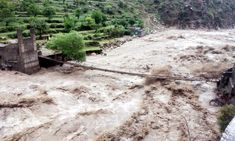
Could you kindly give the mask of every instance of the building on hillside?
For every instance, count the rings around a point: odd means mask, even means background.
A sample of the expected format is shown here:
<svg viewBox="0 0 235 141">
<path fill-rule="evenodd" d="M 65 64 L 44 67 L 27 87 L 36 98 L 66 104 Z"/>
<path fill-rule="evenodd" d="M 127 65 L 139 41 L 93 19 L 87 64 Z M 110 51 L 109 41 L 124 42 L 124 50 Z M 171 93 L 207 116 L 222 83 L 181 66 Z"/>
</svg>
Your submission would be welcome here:
<svg viewBox="0 0 235 141">
<path fill-rule="evenodd" d="M 19 71 L 27 74 L 31 74 L 36 72 L 39 71 L 40 68 L 39 63 L 38 54 L 36 46 L 36 37 L 34 29 L 30 29 L 30 35 L 32 35 L 28 38 L 23 38 L 22 32 L 21 30 L 17 30 L 17 39 L 15 43 L 4 44 L 0 44 L 0 68 L 3 69 L 7 69 Z"/>
</svg>

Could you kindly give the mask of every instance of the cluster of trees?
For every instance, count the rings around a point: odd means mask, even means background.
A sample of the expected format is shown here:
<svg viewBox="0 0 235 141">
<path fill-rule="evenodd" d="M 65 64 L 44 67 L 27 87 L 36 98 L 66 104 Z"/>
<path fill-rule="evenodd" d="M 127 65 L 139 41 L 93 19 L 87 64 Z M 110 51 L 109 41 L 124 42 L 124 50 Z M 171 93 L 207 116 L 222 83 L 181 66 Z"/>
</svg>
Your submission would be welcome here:
<svg viewBox="0 0 235 141">
<path fill-rule="evenodd" d="M 233 0 L 180 0 L 154 0 L 155 9 L 156 9 L 161 21 L 167 25 L 172 26 L 173 24 L 173 26 L 177 25 L 183 28 L 188 28 L 186 27 L 193 28 L 198 28 L 202 27 L 211 28 L 219 28 L 230 27 L 234 25 L 235 19 L 235 1 Z"/>
<path fill-rule="evenodd" d="M 87 30 L 96 29 L 100 27 L 104 26 L 104 25 L 107 20 L 107 19 L 106 15 L 101 12 L 100 10 L 96 10 L 89 13 L 83 14 L 83 16 L 80 9 L 76 9 L 74 15 L 65 15 L 64 17 L 64 21 L 65 29 L 66 31 L 77 30 Z"/>
<path fill-rule="evenodd" d="M 26 12 L 28 16 L 33 16 L 35 17 L 40 14 L 45 15 L 43 16 L 48 17 L 49 20 L 52 19 L 52 18 L 56 13 L 55 9 L 50 5 L 50 1 L 48 0 L 44 0 L 43 3 L 43 7 L 39 7 L 35 0 L 24 0 L 15 2 L 7 0 L 0 0 L 0 15 L 1 21 L 5 21 L 7 26 L 7 24 L 10 22 L 6 22 L 15 18 L 16 12 Z"/>
<path fill-rule="evenodd" d="M 84 49 L 85 44 L 83 39 L 82 35 L 78 34 L 76 31 L 72 31 L 69 33 L 60 33 L 50 39 L 47 44 L 47 48 L 53 49 L 54 50 L 58 50 L 62 52 L 65 55 L 70 58 L 80 61 L 85 61 L 86 57 L 86 54 L 83 49 Z"/>
<path fill-rule="evenodd" d="M 23 12 L 27 12 L 27 15 L 30 16 L 34 16 L 34 17 L 40 14 L 45 15 L 43 16 L 48 17 L 49 21 L 56 13 L 55 9 L 50 5 L 50 1 L 48 0 L 44 0 L 43 3 L 43 7 L 41 7 L 34 1 L 36 0 L 23 0 L 21 1 L 19 2 L 21 3 L 16 4 L 17 8 L 16 10 Z"/>
<path fill-rule="evenodd" d="M 26 15 L 32 18 L 29 19 L 29 24 L 28 28 L 35 28 L 37 32 L 40 36 L 40 38 L 44 32 L 48 29 L 48 26 L 45 20 L 43 20 L 36 17 L 40 14 L 48 18 L 49 22 L 51 20 L 56 13 L 55 9 L 54 9 L 49 0 L 44 0 L 43 3 L 43 7 L 40 7 L 36 1 L 34 0 L 18 0 L 14 1 L 4 0 L 0 0 L 0 22 L 5 23 L 6 29 L 10 29 L 6 27 L 8 27 L 11 23 L 11 28 L 12 26 L 16 29 L 17 28 L 27 28 L 23 26 L 22 25 L 23 21 L 22 20 L 17 18 L 16 15 L 18 13 L 24 13 L 28 14 Z"/>
<path fill-rule="evenodd" d="M 11 2 L 7 0 L 0 0 L 0 18 L 1 22 L 5 22 L 5 23 L 7 27 L 9 23 L 12 19 L 13 16 L 14 18 L 14 11 L 15 7 L 12 2 Z"/>
</svg>

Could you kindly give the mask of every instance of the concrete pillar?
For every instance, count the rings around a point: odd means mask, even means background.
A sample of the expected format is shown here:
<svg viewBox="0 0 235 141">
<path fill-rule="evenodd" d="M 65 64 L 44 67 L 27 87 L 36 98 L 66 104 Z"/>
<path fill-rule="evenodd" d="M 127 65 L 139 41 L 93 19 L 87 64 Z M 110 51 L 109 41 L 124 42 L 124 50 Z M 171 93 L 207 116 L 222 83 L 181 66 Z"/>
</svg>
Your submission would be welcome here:
<svg viewBox="0 0 235 141">
<path fill-rule="evenodd" d="M 18 43 L 19 51 L 19 55 L 21 56 L 25 51 L 25 49 L 23 39 L 22 30 L 18 29 L 17 32 Z"/>
<path fill-rule="evenodd" d="M 35 31 L 32 27 L 30 30 L 31 41 L 32 41 L 34 51 L 37 51 L 36 42 L 36 38 Z"/>
</svg>

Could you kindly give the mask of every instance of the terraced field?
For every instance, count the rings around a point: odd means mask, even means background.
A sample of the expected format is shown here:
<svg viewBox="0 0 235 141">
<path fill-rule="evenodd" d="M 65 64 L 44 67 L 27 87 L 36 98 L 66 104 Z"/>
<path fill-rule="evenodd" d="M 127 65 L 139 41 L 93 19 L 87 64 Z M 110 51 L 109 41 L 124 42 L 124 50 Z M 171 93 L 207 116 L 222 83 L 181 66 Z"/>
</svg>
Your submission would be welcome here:
<svg viewBox="0 0 235 141">
<path fill-rule="evenodd" d="M 38 47 L 42 47 L 46 43 L 47 39 L 55 34 L 59 33 L 63 33 L 67 32 L 65 28 L 64 19 L 65 15 L 70 16 L 74 16 L 76 9 L 81 9 L 81 11 L 86 11 L 81 14 L 80 18 L 82 18 L 91 12 L 95 10 L 99 10 L 103 11 L 107 19 L 107 23 L 112 23 L 124 17 L 134 18 L 138 17 L 140 11 L 136 9 L 139 6 L 134 4 L 137 1 L 132 1 L 130 6 L 125 6 L 121 8 L 120 4 L 121 0 L 116 1 L 110 0 L 104 0 L 100 1 L 96 0 L 90 1 L 78 1 L 77 4 L 75 0 L 65 0 L 65 2 L 62 0 L 50 0 L 50 6 L 54 9 L 56 13 L 50 21 L 48 18 L 43 15 L 39 13 L 36 17 L 39 20 L 45 20 L 49 28 L 45 31 L 44 31 L 42 36 L 44 41 L 43 42 L 41 38 L 39 41 L 39 35 L 37 35 L 38 43 Z M 11 22 L 6 27 L 4 22 L 0 22 L 0 43 L 7 43 L 9 39 L 16 39 L 16 29 L 20 28 L 23 29 L 23 34 L 25 37 L 29 37 L 30 20 L 33 18 L 25 11 L 15 11 L 15 22 Z M 83 35 L 86 43 L 86 49 L 85 49 L 88 53 L 93 52 L 101 52 L 104 43 L 109 43 L 115 41 L 111 36 L 104 33 L 97 33 L 98 28 L 90 30 L 76 30 Z M 43 1 L 36 1 L 37 6 L 41 9 L 44 9 Z M 99 28 L 106 26 L 107 25 L 103 25 Z"/>
</svg>

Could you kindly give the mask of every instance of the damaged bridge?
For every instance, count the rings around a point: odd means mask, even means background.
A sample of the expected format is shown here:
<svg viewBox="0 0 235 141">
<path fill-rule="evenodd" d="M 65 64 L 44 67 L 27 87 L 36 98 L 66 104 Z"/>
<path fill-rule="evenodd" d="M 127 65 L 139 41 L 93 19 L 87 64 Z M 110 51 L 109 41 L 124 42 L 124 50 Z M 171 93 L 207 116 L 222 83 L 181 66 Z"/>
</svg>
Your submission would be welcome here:
<svg viewBox="0 0 235 141">
<path fill-rule="evenodd" d="M 3 69 L 7 69 L 19 71 L 27 74 L 31 74 L 36 72 L 39 71 L 40 68 L 39 63 L 37 50 L 36 45 L 36 37 L 34 29 L 30 29 L 30 34 L 32 35 L 28 38 L 23 38 L 22 32 L 21 30 L 17 30 L 17 39 L 14 43 L 6 44 L 8 45 L 2 44 L 0 46 L 0 68 Z"/>
</svg>

